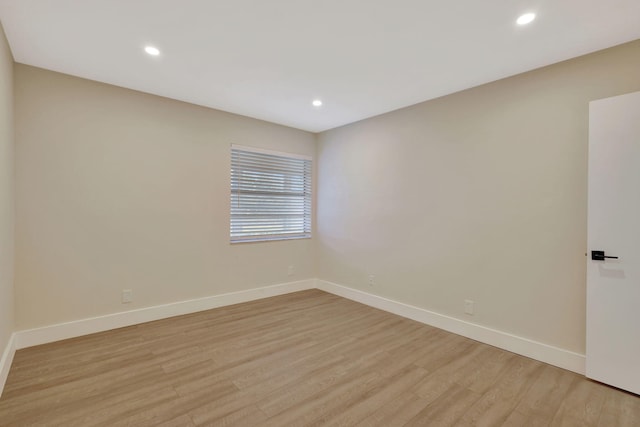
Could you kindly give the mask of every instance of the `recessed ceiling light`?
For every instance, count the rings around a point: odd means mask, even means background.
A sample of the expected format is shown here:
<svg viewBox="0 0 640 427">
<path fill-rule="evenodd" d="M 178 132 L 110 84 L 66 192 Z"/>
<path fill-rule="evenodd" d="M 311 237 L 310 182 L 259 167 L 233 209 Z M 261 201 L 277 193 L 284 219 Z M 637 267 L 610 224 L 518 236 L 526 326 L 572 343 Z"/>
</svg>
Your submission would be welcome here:
<svg viewBox="0 0 640 427">
<path fill-rule="evenodd" d="M 321 100 L 317 99 L 316 99 L 312 101 L 312 105 L 315 107 L 319 107 L 323 105 L 323 102 Z"/>
<path fill-rule="evenodd" d="M 535 13 L 526 13 L 522 15 L 516 21 L 518 25 L 525 25 L 531 23 L 536 17 Z"/>
<path fill-rule="evenodd" d="M 159 49 L 155 47 L 151 46 L 146 46 L 144 49 L 147 54 L 154 56 L 158 56 L 160 53 Z"/>
</svg>

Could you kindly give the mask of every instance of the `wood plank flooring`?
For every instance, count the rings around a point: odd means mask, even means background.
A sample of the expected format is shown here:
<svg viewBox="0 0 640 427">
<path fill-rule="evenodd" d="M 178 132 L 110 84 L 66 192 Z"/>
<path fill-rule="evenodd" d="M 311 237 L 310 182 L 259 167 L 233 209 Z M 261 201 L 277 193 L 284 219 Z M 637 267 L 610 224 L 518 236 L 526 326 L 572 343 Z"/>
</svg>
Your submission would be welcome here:
<svg viewBox="0 0 640 427">
<path fill-rule="evenodd" d="M 17 351 L 0 404 L 0 426 L 10 426 L 367 426 L 640 426 L 640 397 L 586 379 L 582 376 L 316 290 L 311 290 L 154 322 Z"/>
</svg>

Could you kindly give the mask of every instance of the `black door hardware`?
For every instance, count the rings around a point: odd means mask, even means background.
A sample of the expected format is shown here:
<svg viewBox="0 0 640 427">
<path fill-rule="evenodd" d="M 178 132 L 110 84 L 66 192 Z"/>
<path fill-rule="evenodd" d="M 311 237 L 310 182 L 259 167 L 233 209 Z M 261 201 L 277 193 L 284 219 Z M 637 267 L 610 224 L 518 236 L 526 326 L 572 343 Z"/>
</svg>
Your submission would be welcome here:
<svg viewBox="0 0 640 427">
<path fill-rule="evenodd" d="M 605 252 L 603 251 L 597 251 L 593 250 L 591 255 L 591 259 L 594 260 L 603 261 L 606 259 L 618 259 L 618 257 L 616 256 L 605 256 Z"/>
</svg>

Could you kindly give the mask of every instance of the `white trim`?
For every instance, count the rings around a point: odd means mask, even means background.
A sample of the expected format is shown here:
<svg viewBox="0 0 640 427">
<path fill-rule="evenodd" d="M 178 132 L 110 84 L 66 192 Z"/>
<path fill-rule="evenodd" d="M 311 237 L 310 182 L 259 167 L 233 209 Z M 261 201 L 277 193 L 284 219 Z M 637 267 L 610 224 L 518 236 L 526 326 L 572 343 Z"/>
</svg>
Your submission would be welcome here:
<svg viewBox="0 0 640 427">
<path fill-rule="evenodd" d="M 437 313 L 421 308 L 399 302 L 334 283 L 317 279 L 316 288 L 373 307 L 432 326 L 521 355 L 584 375 L 585 371 L 585 355 L 574 352 L 504 332 Z"/>
<path fill-rule="evenodd" d="M 292 158 L 313 161 L 313 159 L 311 156 L 293 153 L 288 152 L 284 152 L 266 149 L 235 144 L 231 144 L 231 149 L 241 150 L 244 151 L 264 154 L 276 156 Z"/>
<path fill-rule="evenodd" d="M 247 238 L 234 240 L 230 240 L 230 244 L 234 245 L 238 244 L 249 243 L 270 242 L 275 241 L 300 240 L 301 239 L 312 239 L 311 232 L 303 235 L 289 236 L 281 234 L 277 235 L 268 235 L 268 237 L 262 238 L 256 238 L 259 236 L 252 236 Z"/>
<path fill-rule="evenodd" d="M 0 360 L 0 397 L 3 391 L 16 350 L 15 343 L 15 338 L 16 334 L 12 333 L 2 355 L 2 357 Z"/>
<path fill-rule="evenodd" d="M 200 311 L 316 288 L 348 299 L 457 334 L 562 368 L 582 374 L 585 372 L 585 356 L 581 354 L 462 320 L 330 282 L 317 279 L 309 279 L 300 281 L 269 286 L 179 302 L 85 319 L 16 332 L 12 335 L 0 361 L 0 393 L 8 374 L 15 351 L 19 349 L 89 334 Z"/>
<path fill-rule="evenodd" d="M 84 319 L 32 329 L 15 332 L 15 348 L 19 349 L 109 330 L 167 318 L 211 309 L 304 290 L 313 289 L 315 284 L 314 278 L 300 281 L 286 283 L 241 291 L 184 301 Z"/>
</svg>

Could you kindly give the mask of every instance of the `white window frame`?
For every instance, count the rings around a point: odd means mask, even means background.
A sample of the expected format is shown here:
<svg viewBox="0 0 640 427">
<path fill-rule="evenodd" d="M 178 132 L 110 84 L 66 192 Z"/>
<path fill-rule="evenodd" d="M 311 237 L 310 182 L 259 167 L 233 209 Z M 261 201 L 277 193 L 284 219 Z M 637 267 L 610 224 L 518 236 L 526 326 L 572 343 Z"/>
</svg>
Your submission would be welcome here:
<svg viewBox="0 0 640 427">
<path fill-rule="evenodd" d="M 311 238 L 312 228 L 312 157 L 302 155 L 231 144 L 230 189 L 230 243 L 239 243 Z M 264 180 L 259 179 L 264 173 Z"/>
</svg>

